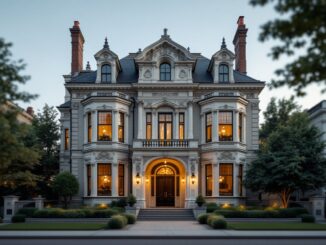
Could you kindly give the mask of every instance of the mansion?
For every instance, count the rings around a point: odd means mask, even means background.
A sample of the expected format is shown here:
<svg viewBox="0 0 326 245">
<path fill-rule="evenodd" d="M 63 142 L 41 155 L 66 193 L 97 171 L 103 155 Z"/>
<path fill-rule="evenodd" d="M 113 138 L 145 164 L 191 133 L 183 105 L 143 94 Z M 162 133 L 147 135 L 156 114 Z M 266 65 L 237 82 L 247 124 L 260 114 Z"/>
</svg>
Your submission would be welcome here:
<svg viewBox="0 0 326 245">
<path fill-rule="evenodd" d="M 197 196 L 201 194 L 209 202 L 241 204 L 247 197 L 243 182 L 246 167 L 255 157 L 255 153 L 258 149 L 259 109 L 259 95 L 266 83 L 249 77 L 246 71 L 246 41 L 247 29 L 244 23 L 244 17 L 240 16 L 237 22 L 237 27 L 233 41 L 235 53 L 229 50 L 224 39 L 210 59 L 193 52 L 172 40 L 165 28 L 159 40 L 121 59 L 112 50 L 106 38 L 102 49 L 94 55 L 97 66 L 93 71 L 88 62 L 84 70 L 83 61 L 84 38 L 77 20 L 70 30 L 72 41 L 72 51 L 71 74 L 64 75 L 66 95 L 64 103 L 59 106 L 61 127 L 60 171 L 70 172 L 78 178 L 80 186 L 79 194 L 74 199 L 88 205 L 107 203 L 133 193 L 137 199 L 136 206 L 143 208 L 165 207 L 188 208 L 193 207 Z"/>
</svg>

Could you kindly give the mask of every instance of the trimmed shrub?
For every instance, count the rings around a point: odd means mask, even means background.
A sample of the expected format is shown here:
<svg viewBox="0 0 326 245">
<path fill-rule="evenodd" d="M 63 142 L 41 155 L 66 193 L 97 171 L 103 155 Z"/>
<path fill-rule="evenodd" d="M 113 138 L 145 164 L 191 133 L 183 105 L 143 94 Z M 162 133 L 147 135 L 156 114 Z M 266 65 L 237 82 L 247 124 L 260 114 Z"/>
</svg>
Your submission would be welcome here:
<svg viewBox="0 0 326 245">
<path fill-rule="evenodd" d="M 45 208 L 47 209 L 42 209 L 35 211 L 32 217 L 37 218 L 59 218 L 64 217 L 64 210 L 59 208 Z"/>
<path fill-rule="evenodd" d="M 23 214 L 17 214 L 11 217 L 13 218 L 11 219 L 12 223 L 24 223 L 26 219 L 26 216 Z"/>
<path fill-rule="evenodd" d="M 117 215 L 119 212 L 115 210 L 111 209 L 107 209 L 103 210 L 95 210 L 93 213 L 93 217 L 96 218 L 109 218 L 113 216 L 113 215 Z"/>
<path fill-rule="evenodd" d="M 33 213 L 32 217 L 37 218 L 110 218 L 111 216 L 119 214 L 120 212 L 116 210 L 110 209 L 68 209 L 68 210 L 57 208 L 49 208 L 45 209 L 37 210 Z"/>
<path fill-rule="evenodd" d="M 136 197 L 132 194 L 129 194 L 127 198 L 127 202 L 131 208 L 132 207 L 134 206 L 134 205 L 137 201 Z"/>
<path fill-rule="evenodd" d="M 206 201 L 205 200 L 203 196 L 202 195 L 198 195 L 195 202 L 200 208 L 203 204 L 205 204 Z"/>
<path fill-rule="evenodd" d="M 18 210 L 17 214 L 22 214 L 26 216 L 27 217 L 32 217 L 33 215 L 38 209 L 33 207 L 28 207 L 26 208 L 22 208 Z"/>
<path fill-rule="evenodd" d="M 122 197 L 124 198 L 119 198 L 116 204 L 116 207 L 123 208 L 128 205 L 127 200 L 127 198 Z"/>
<path fill-rule="evenodd" d="M 304 208 L 296 207 L 298 208 L 288 208 L 280 209 L 278 210 L 281 217 L 284 218 L 295 218 L 301 216 L 303 214 L 308 214 L 308 210 Z"/>
<path fill-rule="evenodd" d="M 304 223 L 315 223 L 315 217 L 312 215 L 307 214 L 303 214 L 302 216 L 301 214 L 301 221 Z"/>
<path fill-rule="evenodd" d="M 218 206 L 216 203 L 207 203 L 206 205 L 206 209 L 207 213 L 211 213 L 220 208 Z"/>
<path fill-rule="evenodd" d="M 226 229 L 227 227 L 227 223 L 225 219 L 220 217 L 215 217 L 217 218 L 212 219 L 210 226 L 214 229 Z"/>
<path fill-rule="evenodd" d="M 201 224 L 207 224 L 207 220 L 210 215 L 206 213 L 202 214 L 201 214 L 197 217 L 197 221 Z"/>
<path fill-rule="evenodd" d="M 213 221 L 213 220 L 218 219 L 224 219 L 224 217 L 220 215 L 209 215 L 207 219 L 207 224 L 211 226 L 211 225 Z"/>
<path fill-rule="evenodd" d="M 242 210 L 244 211 L 238 210 L 231 210 L 219 209 L 214 211 L 214 214 L 221 215 L 222 215 L 227 218 L 294 218 L 300 216 L 300 215 L 308 213 L 308 211 L 304 208 L 287 208 L 289 209 L 269 210 L 271 209 L 265 210 Z"/>
<path fill-rule="evenodd" d="M 121 215 L 115 215 L 108 221 L 107 228 L 110 229 L 122 229 L 127 223 L 127 218 Z"/>
<path fill-rule="evenodd" d="M 128 213 L 123 213 L 125 214 L 121 214 L 128 219 L 127 220 L 128 224 L 135 224 L 136 222 L 136 216 L 132 214 Z"/>
</svg>

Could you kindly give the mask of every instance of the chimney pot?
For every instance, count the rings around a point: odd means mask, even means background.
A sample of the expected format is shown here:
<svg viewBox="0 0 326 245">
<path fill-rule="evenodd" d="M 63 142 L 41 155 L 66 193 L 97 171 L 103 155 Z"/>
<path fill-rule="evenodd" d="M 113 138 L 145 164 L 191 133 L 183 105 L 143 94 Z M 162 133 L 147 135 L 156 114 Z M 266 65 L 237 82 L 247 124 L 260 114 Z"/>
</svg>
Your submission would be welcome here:
<svg viewBox="0 0 326 245">
<path fill-rule="evenodd" d="M 246 66 L 246 38 L 248 29 L 245 27 L 244 20 L 244 16 L 240 16 L 237 22 L 238 26 L 233 40 L 233 43 L 235 47 L 235 70 L 245 74 L 247 73 Z"/>
<path fill-rule="evenodd" d="M 33 107 L 27 107 L 26 111 L 30 116 L 34 116 L 34 112 Z"/>
<path fill-rule="evenodd" d="M 84 38 L 79 26 L 79 21 L 74 21 L 74 25 L 70 30 L 71 36 L 72 52 L 71 71 L 72 76 L 76 75 L 77 74 L 82 70 L 83 70 L 83 50 Z"/>
</svg>

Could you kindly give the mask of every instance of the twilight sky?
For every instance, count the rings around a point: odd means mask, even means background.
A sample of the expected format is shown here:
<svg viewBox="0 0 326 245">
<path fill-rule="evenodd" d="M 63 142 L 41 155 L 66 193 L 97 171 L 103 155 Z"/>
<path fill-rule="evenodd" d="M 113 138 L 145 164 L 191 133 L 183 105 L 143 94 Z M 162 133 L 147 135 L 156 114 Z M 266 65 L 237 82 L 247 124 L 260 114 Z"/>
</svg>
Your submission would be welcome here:
<svg viewBox="0 0 326 245">
<path fill-rule="evenodd" d="M 121 0 L 117 1 L 105 0 L 58 0 L 54 1 L 46 0 L 0 0 L 0 37 L 14 44 L 12 51 L 15 59 L 23 59 L 27 65 L 25 73 L 31 76 L 31 80 L 19 89 L 39 94 L 39 98 L 29 103 L 36 110 L 40 110 L 46 102 L 52 106 L 57 106 L 64 102 L 64 81 L 62 75 L 70 73 L 71 53 L 71 44 L 69 28 L 73 25 L 73 20 L 78 20 L 85 39 L 84 52 L 84 67 L 89 60 L 92 68 L 95 68 L 94 54 L 102 48 L 105 36 L 108 37 L 110 47 L 121 59 L 130 52 L 135 52 L 140 48 L 144 48 L 160 38 L 163 32 L 163 28 L 168 28 L 168 33 L 172 39 L 185 47 L 189 46 L 192 52 L 199 52 L 209 58 L 220 48 L 222 37 L 226 38 L 227 47 L 234 52 L 232 41 L 237 26 L 236 21 L 240 15 L 245 15 L 245 23 L 248 29 L 247 40 L 247 74 L 259 80 L 269 82 L 274 76 L 274 71 L 285 64 L 287 60 L 273 61 L 267 55 L 273 42 L 263 43 L 258 41 L 260 26 L 268 20 L 274 19 L 276 15 L 272 7 L 254 8 L 248 4 L 249 0 L 234 0 L 230 1 L 220 0 L 166 0 L 162 1 L 144 0 Z M 320 94 L 321 87 L 314 85 L 307 88 L 308 95 L 296 100 L 303 110 L 309 108 L 326 98 L 326 94 Z M 263 112 L 271 97 L 289 97 L 293 92 L 287 88 L 270 90 L 266 87 L 260 95 L 261 102 L 260 107 Z M 19 105 L 26 109 L 27 104 L 20 103 Z"/>
</svg>

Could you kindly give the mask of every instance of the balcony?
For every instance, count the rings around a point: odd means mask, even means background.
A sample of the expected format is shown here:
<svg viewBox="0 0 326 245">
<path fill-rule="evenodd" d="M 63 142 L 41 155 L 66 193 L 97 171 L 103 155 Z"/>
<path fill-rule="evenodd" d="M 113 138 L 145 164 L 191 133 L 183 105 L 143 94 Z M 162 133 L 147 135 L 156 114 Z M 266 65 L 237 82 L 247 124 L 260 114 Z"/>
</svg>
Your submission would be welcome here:
<svg viewBox="0 0 326 245">
<path fill-rule="evenodd" d="M 149 149 L 153 148 L 168 149 L 181 149 L 198 148 L 198 142 L 195 140 L 181 140 L 177 139 L 169 140 L 162 140 L 154 139 L 152 140 L 135 140 L 133 144 L 134 149 L 135 148 L 142 148 Z"/>
</svg>

